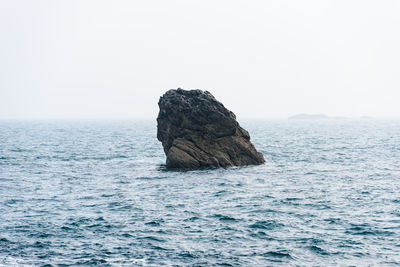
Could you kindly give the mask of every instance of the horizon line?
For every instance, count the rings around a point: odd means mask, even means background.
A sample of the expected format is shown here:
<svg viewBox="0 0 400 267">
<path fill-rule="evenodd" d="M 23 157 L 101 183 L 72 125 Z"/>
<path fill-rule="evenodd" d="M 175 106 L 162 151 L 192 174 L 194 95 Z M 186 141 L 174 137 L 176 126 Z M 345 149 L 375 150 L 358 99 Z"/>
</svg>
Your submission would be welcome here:
<svg viewBox="0 0 400 267">
<path fill-rule="evenodd" d="M 156 120 L 158 117 L 0 117 L 0 121 L 46 121 L 57 120 L 61 121 L 76 120 Z M 400 116 L 334 116 L 326 115 L 325 119 L 314 118 L 306 119 L 296 119 L 299 120 L 330 120 L 363 119 L 365 120 L 370 119 L 372 120 L 377 119 L 400 119 Z M 238 116 L 236 115 L 237 119 L 264 120 L 262 119 L 269 120 L 285 120 L 300 114 L 294 114 L 296 115 L 284 116 L 268 116 L 260 117 Z M 307 115 L 317 115 L 315 114 L 304 114 Z M 323 114 L 317 114 L 320 115 L 325 115 Z"/>
</svg>

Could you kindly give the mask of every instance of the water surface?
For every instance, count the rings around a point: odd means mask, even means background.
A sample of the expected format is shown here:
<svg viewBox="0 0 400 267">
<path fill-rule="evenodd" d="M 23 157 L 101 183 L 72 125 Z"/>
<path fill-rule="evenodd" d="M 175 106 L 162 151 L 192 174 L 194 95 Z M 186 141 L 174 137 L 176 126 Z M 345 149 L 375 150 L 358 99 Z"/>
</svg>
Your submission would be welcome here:
<svg viewBox="0 0 400 267">
<path fill-rule="evenodd" d="M 161 145 L 156 138 L 156 124 L 152 121 L 0 121 L 0 265 L 92 265 L 114 266 L 258 266 L 363 265 L 398 266 L 400 262 L 400 122 L 367 120 L 317 121 L 283 121 L 245 121 L 241 124 L 248 130 L 257 149 L 264 154 L 267 164 L 258 166 L 190 171 L 167 171 L 164 166 L 165 157 Z"/>
</svg>

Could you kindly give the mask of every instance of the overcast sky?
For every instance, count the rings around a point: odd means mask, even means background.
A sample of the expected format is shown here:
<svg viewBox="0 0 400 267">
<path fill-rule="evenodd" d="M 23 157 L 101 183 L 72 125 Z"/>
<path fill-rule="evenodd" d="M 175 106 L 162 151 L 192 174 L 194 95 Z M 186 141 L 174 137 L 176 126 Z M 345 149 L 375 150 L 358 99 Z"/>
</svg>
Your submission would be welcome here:
<svg viewBox="0 0 400 267">
<path fill-rule="evenodd" d="M 176 88 L 208 90 L 239 117 L 285 117 L 298 113 L 323 113 L 334 116 L 400 116 L 400 0 L 384 1 L 346 0 L 284 1 L 184 0 L 108 1 L 96 0 L 40 1 L 0 0 L 0 118 L 156 118 L 158 110 L 158 99 L 167 89 Z"/>
</svg>

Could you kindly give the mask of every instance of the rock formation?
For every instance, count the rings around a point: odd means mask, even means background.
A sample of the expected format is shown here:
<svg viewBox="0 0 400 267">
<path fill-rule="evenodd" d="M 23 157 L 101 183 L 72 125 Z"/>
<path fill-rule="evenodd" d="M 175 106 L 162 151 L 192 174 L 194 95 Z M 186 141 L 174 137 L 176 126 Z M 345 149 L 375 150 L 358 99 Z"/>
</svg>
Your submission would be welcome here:
<svg viewBox="0 0 400 267">
<path fill-rule="evenodd" d="M 158 126 L 157 137 L 162 143 L 165 153 L 167 157 L 166 164 L 168 168 L 178 168 L 191 169 L 205 167 L 224 167 L 261 164 L 265 162 L 262 154 L 256 151 L 250 140 L 249 133 L 239 125 L 234 114 L 228 110 L 207 91 L 195 90 L 171 89 L 164 94 L 160 99 L 158 103 L 160 109 L 157 120 Z"/>
</svg>

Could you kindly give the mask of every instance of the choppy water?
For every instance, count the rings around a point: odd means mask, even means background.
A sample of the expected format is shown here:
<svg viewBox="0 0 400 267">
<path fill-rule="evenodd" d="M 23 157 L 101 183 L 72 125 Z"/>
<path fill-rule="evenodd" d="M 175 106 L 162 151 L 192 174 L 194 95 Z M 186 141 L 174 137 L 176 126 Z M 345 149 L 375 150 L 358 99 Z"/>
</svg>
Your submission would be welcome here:
<svg viewBox="0 0 400 267">
<path fill-rule="evenodd" d="M 0 121 L 0 265 L 88 265 L 93 264 L 107 266 L 290 266 L 365 265 L 394 266 L 400 264 L 400 121 L 315 121 L 303 122 L 283 121 L 250 121 L 241 123 L 251 134 L 253 143 L 264 155 L 267 163 L 261 166 L 181 172 L 165 170 L 163 165 L 165 158 L 160 144 L 156 139 L 156 124 L 151 121 L 42 121 L 32 122 Z"/>
</svg>

